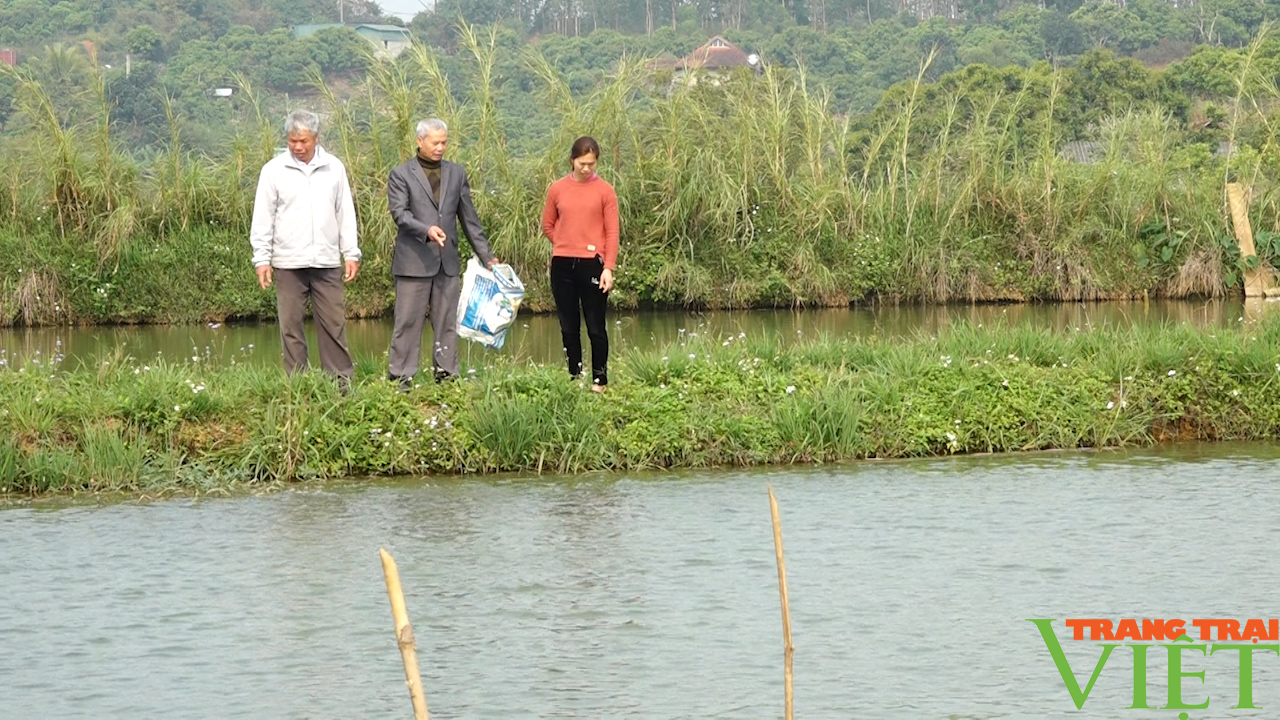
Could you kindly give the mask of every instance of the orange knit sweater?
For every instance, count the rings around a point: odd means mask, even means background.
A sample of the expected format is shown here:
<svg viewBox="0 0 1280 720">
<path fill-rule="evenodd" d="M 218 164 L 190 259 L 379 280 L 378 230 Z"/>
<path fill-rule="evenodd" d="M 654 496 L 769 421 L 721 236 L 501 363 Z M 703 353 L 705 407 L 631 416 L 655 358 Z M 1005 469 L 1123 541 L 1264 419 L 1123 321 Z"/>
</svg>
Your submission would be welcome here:
<svg viewBox="0 0 1280 720">
<path fill-rule="evenodd" d="M 553 256 L 583 258 L 602 256 L 605 268 L 612 270 L 616 261 L 619 244 L 619 220 L 617 198 L 612 186 L 597 175 L 582 183 L 569 175 L 549 185 L 542 218 L 542 230 L 553 244 Z"/>
</svg>

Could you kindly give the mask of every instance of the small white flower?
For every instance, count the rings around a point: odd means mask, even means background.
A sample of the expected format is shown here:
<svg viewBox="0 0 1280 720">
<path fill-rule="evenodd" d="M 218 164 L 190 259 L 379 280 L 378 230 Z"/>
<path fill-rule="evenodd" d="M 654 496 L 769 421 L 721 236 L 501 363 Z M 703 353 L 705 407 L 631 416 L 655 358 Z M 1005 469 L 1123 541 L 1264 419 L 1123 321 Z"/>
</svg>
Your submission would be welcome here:
<svg viewBox="0 0 1280 720">
<path fill-rule="evenodd" d="M 1114 401 L 1109 401 L 1107 404 L 1106 409 L 1109 410 L 1113 409 L 1115 405 Z"/>
<path fill-rule="evenodd" d="M 1168 373 L 1168 377 L 1172 377 L 1176 375 L 1176 370 L 1169 370 Z"/>
<path fill-rule="evenodd" d="M 181 409 L 180 405 L 175 405 L 174 407 L 174 411 L 178 413 Z"/>
<path fill-rule="evenodd" d="M 1240 391 L 1238 389 L 1234 389 L 1231 394 L 1233 397 L 1237 397 L 1240 395 Z"/>
<path fill-rule="evenodd" d="M 790 385 L 785 388 L 786 395 L 787 394 L 793 394 L 795 391 L 795 386 Z"/>
<path fill-rule="evenodd" d="M 1001 383 L 1003 387 L 1009 387 L 1009 383 L 1007 379 L 1003 379 Z"/>
<path fill-rule="evenodd" d="M 691 353 L 688 357 L 692 360 L 696 359 L 696 354 Z"/>
</svg>

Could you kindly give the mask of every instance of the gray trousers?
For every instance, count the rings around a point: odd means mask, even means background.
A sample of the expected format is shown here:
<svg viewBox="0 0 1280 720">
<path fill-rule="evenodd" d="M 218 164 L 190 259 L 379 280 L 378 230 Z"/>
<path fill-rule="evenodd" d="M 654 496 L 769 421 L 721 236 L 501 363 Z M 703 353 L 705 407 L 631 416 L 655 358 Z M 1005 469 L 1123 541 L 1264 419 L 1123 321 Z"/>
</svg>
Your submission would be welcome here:
<svg viewBox="0 0 1280 720">
<path fill-rule="evenodd" d="M 353 366 L 345 336 L 345 304 L 343 278 L 343 268 L 308 268 L 304 269 L 273 269 L 285 369 L 290 374 L 308 368 L 308 352 L 305 331 L 306 302 L 310 299 L 318 335 L 318 343 L 321 366 L 327 372 L 345 378 L 353 378 Z"/>
<path fill-rule="evenodd" d="M 389 354 L 389 376 L 394 379 L 412 377 L 419 369 L 424 321 L 429 318 L 433 334 L 432 368 L 436 375 L 458 375 L 459 369 L 456 323 L 461 287 L 460 278 L 440 273 L 430 277 L 416 277 L 396 276 L 396 295 L 394 311 L 394 325 Z"/>
</svg>

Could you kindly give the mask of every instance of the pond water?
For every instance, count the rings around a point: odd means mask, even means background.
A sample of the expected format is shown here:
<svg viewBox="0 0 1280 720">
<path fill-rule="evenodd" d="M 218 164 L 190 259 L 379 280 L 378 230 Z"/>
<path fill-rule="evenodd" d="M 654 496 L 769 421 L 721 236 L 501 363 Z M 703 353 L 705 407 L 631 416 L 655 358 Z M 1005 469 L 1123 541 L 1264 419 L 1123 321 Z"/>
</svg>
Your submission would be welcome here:
<svg viewBox="0 0 1280 720">
<path fill-rule="evenodd" d="M 390 718 L 411 716 L 377 551 L 384 546 L 398 559 L 432 718 L 584 717 L 781 718 L 783 691 L 780 611 L 766 488 L 772 485 L 780 502 L 794 631 L 797 718 L 1176 718 L 1179 710 L 1123 710 L 1133 701 L 1132 651 L 1120 647 L 1104 667 L 1082 711 L 1077 711 L 1031 618 L 1051 618 L 1083 688 L 1100 653 L 1096 643 L 1071 641 L 1064 618 L 1277 618 L 1272 548 L 1280 546 L 1280 448 L 1270 444 L 1181 446 L 1145 451 L 975 457 L 758 470 L 566 477 L 428 478 L 344 483 L 259 496 L 102 504 L 39 503 L 0 511 L 0 718 Z M 1237 653 L 1184 653 L 1184 673 L 1207 672 L 1182 681 L 1187 702 L 1211 701 L 1207 708 L 1186 710 L 1189 718 L 1273 717 L 1280 706 L 1280 657 L 1255 652 L 1254 699 L 1261 710 L 1237 709 Z M 1164 647 L 1150 653 L 1149 705 L 1164 705 L 1167 687 Z"/>
<path fill-rule="evenodd" d="M 677 342 L 692 333 L 714 338 L 745 333 L 751 336 L 772 335 L 785 339 L 821 336 L 904 335 L 916 332 L 934 333 L 955 322 L 998 323 L 1064 328 L 1184 322 L 1206 325 L 1233 323 L 1278 308 L 1280 304 L 1226 300 L 950 306 L 886 305 L 833 309 L 712 312 L 614 312 L 609 320 L 613 354 Z M 269 322 L 204 325 L 20 328 L 0 330 L 0 359 L 63 358 L 64 368 L 120 353 L 145 360 L 158 354 L 178 361 L 195 355 L 205 360 L 280 364 L 280 343 L 277 326 Z M 554 315 L 522 315 L 510 332 L 503 350 L 493 351 L 464 340 L 461 361 L 467 367 L 481 366 L 498 354 L 523 362 L 560 363 L 563 349 Z M 348 321 L 348 341 L 354 355 L 384 366 L 392 328 L 390 319 Z M 314 328 L 307 328 L 313 364 L 319 364 Z M 428 326 L 424 347 L 431 346 Z"/>
</svg>

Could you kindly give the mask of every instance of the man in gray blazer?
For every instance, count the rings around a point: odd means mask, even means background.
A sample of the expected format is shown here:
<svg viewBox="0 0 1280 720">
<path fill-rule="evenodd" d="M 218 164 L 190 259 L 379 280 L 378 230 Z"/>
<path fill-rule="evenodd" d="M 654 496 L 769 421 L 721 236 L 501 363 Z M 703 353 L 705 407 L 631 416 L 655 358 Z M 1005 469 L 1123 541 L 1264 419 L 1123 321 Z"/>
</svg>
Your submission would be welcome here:
<svg viewBox="0 0 1280 720">
<path fill-rule="evenodd" d="M 391 171 L 388 183 L 389 210 L 398 228 L 391 266 L 396 285 L 393 334 L 389 354 L 389 377 L 407 391 L 419 367 L 424 320 L 429 317 L 433 334 L 432 365 L 436 382 L 459 375 L 456 323 L 460 289 L 459 222 L 476 256 L 489 268 L 497 261 L 492 255 L 472 201 L 465 168 L 443 159 L 448 139 L 448 128 L 442 120 L 434 118 L 417 123 L 417 154 Z"/>
</svg>

